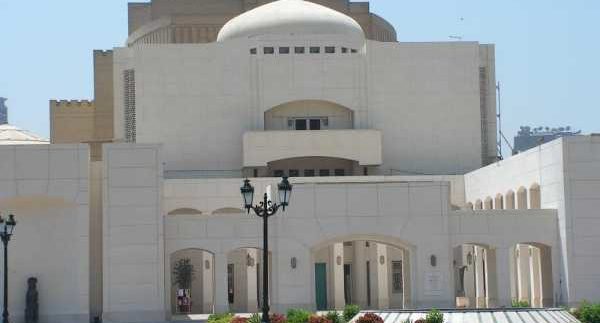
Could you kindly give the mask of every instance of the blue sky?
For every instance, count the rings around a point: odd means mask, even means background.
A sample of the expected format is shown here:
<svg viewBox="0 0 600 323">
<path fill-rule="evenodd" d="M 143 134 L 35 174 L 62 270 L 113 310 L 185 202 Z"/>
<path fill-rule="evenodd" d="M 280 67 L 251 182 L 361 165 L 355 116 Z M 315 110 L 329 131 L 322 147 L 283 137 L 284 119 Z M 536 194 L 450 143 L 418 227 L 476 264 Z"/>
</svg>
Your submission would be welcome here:
<svg viewBox="0 0 600 323">
<path fill-rule="evenodd" d="M 504 131 L 511 139 L 521 125 L 570 126 L 588 132 L 600 132 L 600 79 L 600 0 L 371 0 L 371 10 L 385 18 L 395 26 L 400 41 L 447 41 L 451 35 L 462 36 L 464 40 L 496 44 L 496 78 L 502 83 L 503 115 Z M 38 1 L 0 0 L 0 96 L 9 97 L 10 122 L 46 136 L 49 134 L 48 99 L 91 99 L 93 92 L 92 50 L 122 46 L 127 34 L 126 0 L 46 0 Z"/>
</svg>

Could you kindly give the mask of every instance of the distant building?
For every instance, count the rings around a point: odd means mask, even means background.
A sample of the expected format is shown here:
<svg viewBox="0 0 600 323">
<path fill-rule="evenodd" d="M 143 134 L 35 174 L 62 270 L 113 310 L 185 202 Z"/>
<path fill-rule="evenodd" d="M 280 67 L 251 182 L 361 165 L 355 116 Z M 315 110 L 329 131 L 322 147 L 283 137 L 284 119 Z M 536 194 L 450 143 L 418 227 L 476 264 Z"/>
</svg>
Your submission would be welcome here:
<svg viewBox="0 0 600 323">
<path fill-rule="evenodd" d="M 0 125 L 3 124 L 7 124 L 8 122 L 7 108 L 5 104 L 5 102 L 7 99 L 8 98 L 0 97 Z"/>
<path fill-rule="evenodd" d="M 542 127 L 532 128 L 528 126 L 521 126 L 517 136 L 514 137 L 514 145 L 513 154 L 517 154 L 561 137 L 581 134 L 581 131 L 572 131 L 570 126 L 556 128 Z"/>
</svg>

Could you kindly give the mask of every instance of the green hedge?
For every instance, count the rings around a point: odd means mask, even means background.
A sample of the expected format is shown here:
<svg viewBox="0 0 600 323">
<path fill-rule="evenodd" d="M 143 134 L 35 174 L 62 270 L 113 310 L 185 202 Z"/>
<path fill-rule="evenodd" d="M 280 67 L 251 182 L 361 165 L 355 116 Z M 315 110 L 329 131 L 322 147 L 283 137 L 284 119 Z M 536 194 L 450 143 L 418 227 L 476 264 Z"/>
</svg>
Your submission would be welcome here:
<svg viewBox="0 0 600 323">
<path fill-rule="evenodd" d="M 574 316 L 583 323 L 600 323 L 600 303 L 591 303 L 584 301 L 573 313 Z"/>
</svg>

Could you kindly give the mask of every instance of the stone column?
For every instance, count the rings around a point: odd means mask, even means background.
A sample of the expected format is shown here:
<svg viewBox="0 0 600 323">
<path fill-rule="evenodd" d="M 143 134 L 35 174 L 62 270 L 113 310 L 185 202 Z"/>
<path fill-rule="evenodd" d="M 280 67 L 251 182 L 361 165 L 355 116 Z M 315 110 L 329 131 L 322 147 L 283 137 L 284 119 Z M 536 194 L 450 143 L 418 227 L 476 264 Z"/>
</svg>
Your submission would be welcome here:
<svg viewBox="0 0 600 323">
<path fill-rule="evenodd" d="M 203 295 L 202 298 L 203 302 L 202 307 L 202 313 L 212 313 L 214 304 L 214 287 L 213 283 L 214 273 L 214 260 L 212 254 L 208 252 L 204 251 L 203 254 L 203 258 L 202 277 L 201 275 L 203 289 L 202 291 Z"/>
<path fill-rule="evenodd" d="M 530 286 L 531 288 L 530 293 L 532 301 L 531 307 L 541 307 L 542 299 L 541 265 L 540 258 L 540 252 L 539 248 L 534 247 L 530 247 L 531 258 L 530 259 L 530 272 L 531 282 Z"/>
<path fill-rule="evenodd" d="M 522 301 L 526 301 L 531 303 L 530 290 L 530 255 L 529 246 L 518 244 L 517 247 L 517 280 L 518 296 L 518 300 Z"/>
<path fill-rule="evenodd" d="M 409 250 L 403 249 L 403 264 L 402 268 L 403 274 L 402 273 L 403 279 L 403 308 L 412 308 L 412 297 L 411 295 L 412 291 L 411 271 L 410 254 Z"/>
<path fill-rule="evenodd" d="M 362 308 L 366 310 L 367 306 L 367 274 L 366 270 L 367 256 L 367 248 L 365 247 L 366 241 L 354 241 L 354 259 L 352 268 L 353 272 L 352 278 L 354 282 L 353 297 L 354 302 Z"/>
<path fill-rule="evenodd" d="M 335 309 L 339 310 L 343 309 L 345 305 L 344 292 L 344 248 L 343 243 L 335 243 L 330 246 L 330 274 L 331 306 Z"/>
<path fill-rule="evenodd" d="M 494 253 L 496 266 L 494 267 L 496 271 L 496 291 L 497 299 L 493 304 L 490 300 L 490 306 L 495 307 L 510 307 L 512 300 L 512 292 L 514 291 L 516 296 L 516 290 L 514 286 L 516 286 L 516 280 L 512 277 L 514 270 L 514 252 L 512 248 L 495 248 Z"/>
<path fill-rule="evenodd" d="M 247 311 L 250 313 L 255 313 L 259 311 L 258 306 L 257 292 L 259 285 L 257 279 L 257 273 L 259 254 L 260 250 L 251 248 L 246 249 L 248 257 L 247 261 L 251 262 L 246 264 L 246 295 Z"/>
<path fill-rule="evenodd" d="M 227 254 L 220 253 L 215 255 L 214 262 L 215 281 L 214 282 L 215 289 L 214 287 L 215 294 L 214 301 L 215 302 L 214 309 L 215 313 L 222 313 L 230 311 L 229 306 L 227 288 Z"/>
<path fill-rule="evenodd" d="M 485 287 L 485 270 L 484 266 L 485 258 L 485 252 L 483 248 L 476 246 L 474 248 L 474 257 L 475 279 L 475 290 L 476 308 L 486 308 L 486 295 L 484 285 Z"/>
<path fill-rule="evenodd" d="M 389 261 L 388 256 L 387 250 L 387 246 L 379 243 L 374 243 L 376 258 L 375 256 L 372 262 L 373 270 L 375 270 L 375 275 L 376 279 L 374 281 L 377 285 L 374 303 L 377 309 L 389 309 L 389 282 L 388 269 L 387 262 Z"/>
<path fill-rule="evenodd" d="M 541 291 L 542 299 L 542 307 L 551 307 L 555 305 L 554 302 L 553 274 L 552 259 L 552 255 L 551 248 L 547 247 L 540 248 L 541 279 L 542 293 Z"/>
<path fill-rule="evenodd" d="M 487 272 L 486 276 L 487 280 L 486 287 L 487 285 L 487 308 L 493 308 L 498 307 L 498 274 L 496 256 L 496 248 L 490 248 L 486 250 L 486 268 Z"/>
</svg>

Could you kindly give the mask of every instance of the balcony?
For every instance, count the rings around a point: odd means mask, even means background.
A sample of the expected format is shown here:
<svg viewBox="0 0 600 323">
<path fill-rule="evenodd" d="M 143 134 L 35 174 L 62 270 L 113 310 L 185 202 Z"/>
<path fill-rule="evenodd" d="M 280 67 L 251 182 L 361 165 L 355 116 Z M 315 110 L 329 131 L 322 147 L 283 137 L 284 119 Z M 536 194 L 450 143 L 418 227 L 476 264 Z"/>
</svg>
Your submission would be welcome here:
<svg viewBox="0 0 600 323">
<path fill-rule="evenodd" d="M 344 159 L 355 161 L 362 166 L 376 166 L 382 164 L 382 136 L 380 131 L 376 130 L 318 130 L 314 131 L 263 131 L 245 132 L 243 139 L 243 167 L 265 167 L 271 162 L 281 160 L 304 157 L 323 157 Z"/>
</svg>

